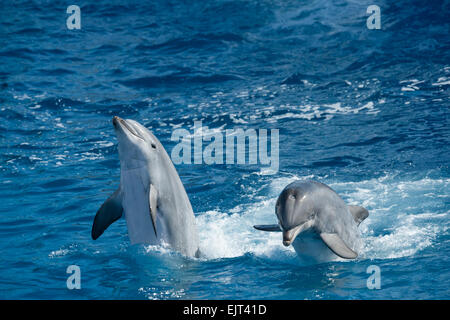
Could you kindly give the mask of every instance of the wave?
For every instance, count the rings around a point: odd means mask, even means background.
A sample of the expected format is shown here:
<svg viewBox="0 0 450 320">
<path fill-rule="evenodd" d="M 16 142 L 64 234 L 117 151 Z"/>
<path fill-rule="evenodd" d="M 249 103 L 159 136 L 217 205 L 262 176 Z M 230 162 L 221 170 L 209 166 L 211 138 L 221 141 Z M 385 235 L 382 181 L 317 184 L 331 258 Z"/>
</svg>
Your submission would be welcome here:
<svg viewBox="0 0 450 320">
<path fill-rule="evenodd" d="M 204 75 L 190 75 L 178 73 L 164 76 L 149 76 L 131 79 L 118 82 L 126 86 L 137 88 L 151 88 L 169 86 L 177 86 L 183 84 L 183 85 L 208 84 L 214 84 L 228 81 L 237 80 L 241 80 L 241 78 L 236 76 L 222 74 Z"/>
</svg>

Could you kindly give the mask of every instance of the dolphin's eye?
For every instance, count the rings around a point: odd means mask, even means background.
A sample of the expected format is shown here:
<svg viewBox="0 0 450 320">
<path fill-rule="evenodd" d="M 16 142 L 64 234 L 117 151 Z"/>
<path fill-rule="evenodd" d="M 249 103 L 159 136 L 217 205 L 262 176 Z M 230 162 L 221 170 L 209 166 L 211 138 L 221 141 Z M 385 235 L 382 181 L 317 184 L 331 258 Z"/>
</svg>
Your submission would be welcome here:
<svg viewBox="0 0 450 320">
<path fill-rule="evenodd" d="M 297 199 L 296 198 L 295 194 L 290 194 L 289 197 L 289 199 L 293 200 Z"/>
<path fill-rule="evenodd" d="M 151 142 L 151 147 L 154 149 L 156 149 L 156 144 L 152 143 Z"/>
</svg>

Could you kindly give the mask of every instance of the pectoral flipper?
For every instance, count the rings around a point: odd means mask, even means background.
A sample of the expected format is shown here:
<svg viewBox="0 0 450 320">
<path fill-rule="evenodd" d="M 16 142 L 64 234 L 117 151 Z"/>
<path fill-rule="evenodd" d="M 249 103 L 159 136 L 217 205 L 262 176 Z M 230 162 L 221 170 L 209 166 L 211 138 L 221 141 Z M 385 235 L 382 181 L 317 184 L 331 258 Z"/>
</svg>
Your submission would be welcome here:
<svg viewBox="0 0 450 320">
<path fill-rule="evenodd" d="M 92 239 L 96 240 L 110 225 L 121 217 L 123 212 L 122 201 L 120 191 L 120 189 L 118 189 L 105 201 L 97 212 L 93 224 L 91 233 Z"/>
</svg>

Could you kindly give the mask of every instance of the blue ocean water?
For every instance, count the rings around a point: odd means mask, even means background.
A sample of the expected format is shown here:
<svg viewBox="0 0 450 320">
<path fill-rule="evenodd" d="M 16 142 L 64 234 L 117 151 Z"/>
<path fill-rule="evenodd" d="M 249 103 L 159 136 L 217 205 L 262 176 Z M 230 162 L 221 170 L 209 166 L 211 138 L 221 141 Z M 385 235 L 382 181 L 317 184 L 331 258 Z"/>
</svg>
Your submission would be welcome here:
<svg viewBox="0 0 450 320">
<path fill-rule="evenodd" d="M 3 2 L 0 17 L 0 299 L 450 299 L 449 169 L 450 1 L 301 1 L 214 0 L 208 1 L 34 1 L 15 0 Z M 89 235 L 96 210 L 118 186 L 120 173 L 116 139 L 111 121 L 113 115 L 138 120 L 154 132 L 169 153 L 176 143 L 170 140 L 174 128 L 192 129 L 195 119 L 214 129 L 280 129 L 279 171 L 273 174 L 260 165 L 176 165 L 195 211 L 204 258 L 190 260 L 166 248 L 129 245 L 125 220 L 116 221 L 96 242 Z M 349 203 L 363 205 L 371 212 L 369 218 L 360 225 L 364 247 L 358 260 L 302 266 L 291 247 L 283 247 L 279 234 L 257 232 L 252 224 L 273 223 L 275 200 L 286 184 L 305 177 L 329 184 Z M 67 30 L 67 5 L 76 3 L 81 9 L 81 30 Z M 381 30 L 368 30 L 366 8 L 374 3 L 381 8 Z M 78 265 L 81 270 L 81 290 L 67 290 L 67 266 Z M 367 289 L 367 267 L 375 265 L 381 269 L 381 290 Z"/>
</svg>

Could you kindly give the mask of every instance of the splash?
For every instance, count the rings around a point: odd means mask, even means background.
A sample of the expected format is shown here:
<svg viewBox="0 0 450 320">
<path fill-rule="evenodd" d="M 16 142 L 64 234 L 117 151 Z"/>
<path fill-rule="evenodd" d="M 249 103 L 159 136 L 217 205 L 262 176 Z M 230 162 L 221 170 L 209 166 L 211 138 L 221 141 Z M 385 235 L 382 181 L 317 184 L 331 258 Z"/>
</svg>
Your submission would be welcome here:
<svg viewBox="0 0 450 320">
<path fill-rule="evenodd" d="M 449 179 L 435 179 L 425 178 L 412 181 L 399 180 L 394 174 L 357 182 L 330 182 L 315 178 L 331 186 L 348 204 L 358 204 L 366 207 L 371 215 L 359 226 L 364 245 L 360 254 L 360 259 L 390 259 L 411 256 L 433 245 L 439 235 L 447 232 L 449 211 L 445 209 L 443 198 L 448 197 L 443 190 L 448 190 Z M 279 193 L 287 184 L 297 179 L 310 179 L 315 177 L 310 176 L 304 177 L 291 176 L 274 179 L 266 195 L 258 194 L 259 190 L 254 190 L 254 198 L 262 200 L 249 204 L 240 205 L 227 212 L 216 210 L 200 213 L 196 219 L 200 232 L 200 246 L 207 259 L 229 258 L 241 256 L 248 253 L 278 261 L 293 262 L 298 260 L 292 247 L 285 248 L 282 244 L 280 234 L 258 232 L 253 229 L 254 224 L 276 223 L 274 212 L 275 203 Z"/>
</svg>

